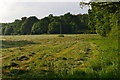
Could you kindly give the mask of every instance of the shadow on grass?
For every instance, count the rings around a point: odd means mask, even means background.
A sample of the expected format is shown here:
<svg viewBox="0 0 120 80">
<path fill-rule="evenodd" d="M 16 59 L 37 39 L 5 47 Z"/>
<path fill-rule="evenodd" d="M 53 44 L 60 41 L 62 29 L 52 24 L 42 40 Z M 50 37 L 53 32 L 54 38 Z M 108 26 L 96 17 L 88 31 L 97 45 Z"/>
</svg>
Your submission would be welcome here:
<svg viewBox="0 0 120 80">
<path fill-rule="evenodd" d="M 40 70 L 34 71 L 30 70 L 18 69 L 14 69 L 9 72 L 8 72 L 2 74 L 6 74 L 6 76 L 3 76 L 2 80 L 9 80 L 7 79 L 14 80 L 41 80 L 52 79 L 56 80 L 61 79 L 59 80 L 64 79 L 75 79 L 84 78 L 88 78 L 85 76 L 88 76 L 88 74 L 87 75 L 84 71 L 80 70 L 82 71 L 76 71 L 72 73 L 74 74 L 67 73 L 67 71 L 61 71 L 47 70 Z M 98 77 L 94 74 L 94 76 L 91 76 L 95 78 Z M 92 75 L 91 72 L 89 75 Z"/>
<path fill-rule="evenodd" d="M 26 45 L 35 44 L 41 44 L 39 43 L 32 42 L 30 41 L 23 40 L 19 41 L 2 41 L 2 48 L 8 48 L 17 47 L 21 47 Z"/>
<path fill-rule="evenodd" d="M 2 79 L 3 80 L 47 80 L 51 79 L 54 80 L 73 79 L 73 80 L 76 79 L 90 79 L 88 80 L 92 79 L 93 80 L 93 78 L 96 79 L 96 78 L 98 79 L 102 78 L 113 79 L 119 80 L 116 78 L 112 75 L 113 76 L 109 75 L 112 73 L 107 73 L 101 76 L 98 72 L 86 72 L 83 70 L 76 70 L 71 73 L 67 72 L 69 71 L 64 70 L 60 71 L 50 70 L 32 70 L 18 69 L 13 69 L 11 70 L 10 71 L 10 72 L 3 73 L 5 72 L 2 73 L 5 74 L 5 77 L 4 74 Z"/>
</svg>

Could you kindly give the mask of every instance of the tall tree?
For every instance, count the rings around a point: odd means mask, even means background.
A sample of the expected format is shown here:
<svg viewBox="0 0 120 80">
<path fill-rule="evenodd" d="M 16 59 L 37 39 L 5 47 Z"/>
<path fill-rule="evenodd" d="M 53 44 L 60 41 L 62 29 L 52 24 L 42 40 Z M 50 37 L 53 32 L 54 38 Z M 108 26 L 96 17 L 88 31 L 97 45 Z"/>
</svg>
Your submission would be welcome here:
<svg viewBox="0 0 120 80">
<path fill-rule="evenodd" d="M 117 23 L 118 25 L 118 20 L 120 16 L 119 9 L 120 11 L 120 4 L 119 6 L 120 2 L 92 2 L 91 5 L 92 9 L 90 10 L 89 11 L 89 24 L 88 22 L 89 27 L 93 30 L 91 31 L 96 30 L 96 32 L 102 36 L 104 36 L 104 37 L 109 35 L 112 29 L 116 27 L 114 26 L 118 26 Z M 114 17 L 114 21 L 113 19 Z"/>
<path fill-rule="evenodd" d="M 21 29 L 22 30 L 20 30 L 22 34 L 31 34 L 31 30 L 34 23 L 40 20 L 37 19 L 39 18 L 34 17 L 36 16 L 32 16 L 28 18 L 27 18 L 23 24 L 22 23 Z"/>
<path fill-rule="evenodd" d="M 48 27 L 48 33 L 49 33 L 52 34 L 50 33 L 55 34 L 59 34 L 60 32 L 60 23 L 58 22 L 51 22 Z"/>
</svg>

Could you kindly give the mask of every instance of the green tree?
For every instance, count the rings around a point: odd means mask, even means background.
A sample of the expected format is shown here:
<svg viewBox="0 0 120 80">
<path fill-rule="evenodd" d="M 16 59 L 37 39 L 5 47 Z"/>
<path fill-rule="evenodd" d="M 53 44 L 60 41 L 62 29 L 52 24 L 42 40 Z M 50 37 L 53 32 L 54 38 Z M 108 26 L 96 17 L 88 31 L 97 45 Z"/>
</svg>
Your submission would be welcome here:
<svg viewBox="0 0 120 80">
<path fill-rule="evenodd" d="M 7 35 L 8 35 L 12 34 L 13 30 L 12 26 L 6 26 L 5 31 L 4 29 L 4 34 Z"/>
<path fill-rule="evenodd" d="M 53 14 L 50 14 L 50 15 L 39 20 L 34 16 L 32 17 L 26 18 L 28 17 L 22 17 L 21 20 L 16 19 L 14 22 L 5 24 L 6 23 L 1 24 L 3 25 L 2 28 L 2 30 L 3 34 L 7 24 L 7 26 L 12 26 L 13 30 L 14 31 L 10 34 L 14 35 L 21 34 L 27 35 L 25 34 L 46 34 L 48 33 L 50 29 L 48 29 L 50 23 L 51 25 L 53 21 L 54 22 L 58 22 L 60 26 L 58 27 L 61 27 L 60 32 L 57 28 L 55 32 L 56 33 L 60 33 L 61 30 L 61 33 L 66 34 L 79 33 L 83 33 L 87 31 L 85 30 L 89 30 L 87 24 L 88 15 L 87 14 L 83 14 L 73 15 L 69 13 L 66 13 L 66 14 L 59 16 L 53 16 Z"/>
<path fill-rule="evenodd" d="M 51 18 L 46 17 L 37 22 L 33 25 L 32 29 L 31 33 L 32 31 L 32 34 L 47 34 L 48 28 L 49 23 L 51 22 L 50 19 Z"/>
<path fill-rule="evenodd" d="M 32 17 L 27 18 L 24 22 L 21 27 L 21 31 L 20 29 L 21 33 L 22 34 L 31 34 L 31 30 L 34 23 L 38 21 L 38 19 L 34 16 L 30 16 Z"/>
<path fill-rule="evenodd" d="M 120 16 L 120 14 L 116 13 L 119 12 L 120 6 L 119 4 L 120 2 L 92 2 L 91 5 L 92 9 L 90 10 L 89 11 L 89 18 L 88 16 L 89 20 L 89 23 L 88 24 L 92 31 L 95 30 L 96 30 L 96 32 L 102 36 L 104 36 L 104 37 L 109 35 L 112 29 L 116 27 L 114 26 L 118 26 L 116 25 L 118 22 L 118 20 Z"/>
<path fill-rule="evenodd" d="M 60 32 L 60 23 L 58 22 L 51 22 L 48 27 L 48 33 L 53 34 L 59 34 Z"/>
</svg>

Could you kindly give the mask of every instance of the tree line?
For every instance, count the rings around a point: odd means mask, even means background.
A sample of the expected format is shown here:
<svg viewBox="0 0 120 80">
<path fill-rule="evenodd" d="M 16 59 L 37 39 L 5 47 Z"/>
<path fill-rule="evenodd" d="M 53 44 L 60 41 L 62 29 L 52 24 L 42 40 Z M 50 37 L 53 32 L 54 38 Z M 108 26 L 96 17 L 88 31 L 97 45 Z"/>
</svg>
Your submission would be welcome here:
<svg viewBox="0 0 120 80">
<path fill-rule="evenodd" d="M 60 16 L 53 16 L 53 14 L 48 15 L 48 16 L 41 19 L 39 19 L 35 16 L 31 16 L 27 18 L 28 17 L 23 17 L 19 20 L 20 19 L 16 19 L 14 22 L 10 23 L 3 23 L 1 24 L 2 28 L 1 26 L 0 30 L 3 36 L 4 35 L 23 35 L 38 34 L 61 34 L 59 33 L 64 34 L 75 34 L 90 33 L 90 29 L 89 29 L 87 24 L 88 22 L 88 14 L 79 14 L 75 15 L 71 14 L 69 12 L 65 14 Z"/>
<path fill-rule="evenodd" d="M 88 14 L 88 25 L 91 30 L 91 32 L 96 32 L 96 33 L 101 35 L 102 36 L 106 37 L 107 36 L 111 36 L 118 37 L 119 28 L 120 24 L 120 1 L 118 2 L 97 2 L 83 3 L 86 5 L 91 5 L 91 9 L 89 9 Z"/>
</svg>

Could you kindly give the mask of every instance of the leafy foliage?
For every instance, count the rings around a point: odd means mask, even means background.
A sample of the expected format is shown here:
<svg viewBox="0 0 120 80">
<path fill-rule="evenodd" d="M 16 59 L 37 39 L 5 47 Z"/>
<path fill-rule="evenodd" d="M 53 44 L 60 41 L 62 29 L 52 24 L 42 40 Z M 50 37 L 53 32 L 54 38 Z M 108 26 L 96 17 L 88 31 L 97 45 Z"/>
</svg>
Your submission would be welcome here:
<svg viewBox="0 0 120 80">
<path fill-rule="evenodd" d="M 69 13 L 66 13 L 66 14 L 59 16 L 53 16 L 53 14 L 50 14 L 50 15 L 39 20 L 40 19 L 38 19 L 34 16 L 28 17 L 30 18 L 24 17 L 22 17 L 21 20 L 16 19 L 14 22 L 10 23 L 2 23 L 2 27 L 1 30 L 3 35 L 15 35 L 13 34 L 17 35 L 20 34 L 24 35 L 29 34 L 50 34 L 48 33 L 53 34 L 57 34 L 62 33 L 66 34 L 83 33 L 87 33 L 85 32 L 89 30 L 89 29 L 87 25 L 88 17 L 87 19 L 88 15 L 87 14 L 83 14 L 73 15 Z"/>
<path fill-rule="evenodd" d="M 91 5 L 92 9 L 89 10 L 89 14 L 88 18 L 89 18 L 88 26 L 91 28 L 92 32 L 93 32 L 97 31 L 95 32 L 99 34 L 102 36 L 104 36 L 104 37 L 109 35 L 112 29 L 117 30 L 115 29 L 113 28 L 118 27 L 118 23 L 120 15 L 120 4 L 119 6 L 120 2 L 92 2 Z M 119 31 L 115 31 L 117 32 Z M 112 34 L 114 34 L 113 32 Z"/>
<path fill-rule="evenodd" d="M 22 34 L 30 34 L 31 33 L 31 29 L 34 23 L 38 21 L 38 19 L 37 18 L 33 16 L 34 17 L 30 17 L 27 19 L 25 21 L 22 25 L 21 28 L 21 30 L 20 30 Z"/>
<path fill-rule="evenodd" d="M 56 33 L 58 34 L 60 30 L 60 23 L 58 22 L 51 22 L 48 27 L 48 33 L 52 34 L 51 33 L 53 34 Z"/>
<path fill-rule="evenodd" d="M 4 31 L 4 34 L 6 34 L 10 35 L 13 31 L 13 30 L 12 26 L 7 26 Z"/>
</svg>

